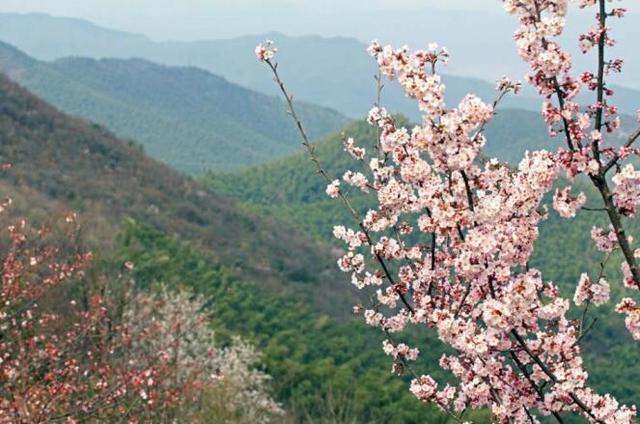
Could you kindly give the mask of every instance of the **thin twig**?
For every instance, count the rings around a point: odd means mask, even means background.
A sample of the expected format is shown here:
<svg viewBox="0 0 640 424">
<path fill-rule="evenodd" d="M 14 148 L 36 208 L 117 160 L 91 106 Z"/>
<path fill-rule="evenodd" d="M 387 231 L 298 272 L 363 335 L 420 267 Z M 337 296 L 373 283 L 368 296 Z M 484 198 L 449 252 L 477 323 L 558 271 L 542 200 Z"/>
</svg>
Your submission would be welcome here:
<svg viewBox="0 0 640 424">
<path fill-rule="evenodd" d="M 284 84 L 277 70 L 277 65 L 270 60 L 265 60 L 272 71 L 275 80 L 287 102 L 290 116 L 292 117 L 302 138 L 302 144 L 307 150 L 312 161 L 315 166 L 317 171 L 329 184 L 332 180 L 321 164 L 315 153 L 315 148 L 311 143 L 301 121 L 296 112 L 293 102 L 293 98 L 288 93 Z M 405 306 L 412 314 L 416 314 L 414 308 L 411 306 L 402 292 L 396 288 L 396 284 L 386 263 L 380 254 L 375 253 L 374 256 L 381 267 L 386 277 Z M 371 237 L 360 216 L 356 211 L 349 200 L 340 189 L 337 194 L 345 206 L 359 224 L 360 228 L 365 235 L 370 246 L 373 245 Z"/>
</svg>

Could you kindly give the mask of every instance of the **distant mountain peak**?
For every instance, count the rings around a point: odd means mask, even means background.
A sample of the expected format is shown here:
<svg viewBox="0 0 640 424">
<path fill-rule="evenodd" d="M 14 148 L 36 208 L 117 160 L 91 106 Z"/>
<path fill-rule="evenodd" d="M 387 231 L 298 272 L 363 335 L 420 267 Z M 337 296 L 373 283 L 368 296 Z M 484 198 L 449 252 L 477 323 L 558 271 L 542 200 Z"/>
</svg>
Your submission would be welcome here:
<svg viewBox="0 0 640 424">
<path fill-rule="evenodd" d="M 28 23 L 44 25 L 49 27 L 58 26 L 66 28 L 69 30 L 76 31 L 83 28 L 88 30 L 101 32 L 106 34 L 117 35 L 121 36 L 125 35 L 132 38 L 137 38 L 152 41 L 146 34 L 118 30 L 105 27 L 88 20 L 82 18 L 65 16 L 59 16 L 41 12 L 29 12 L 25 13 L 7 12 L 0 12 L 0 21 L 6 22 L 19 21 L 26 24 Z"/>
<path fill-rule="evenodd" d="M 193 66 L 207 70 L 236 84 L 270 95 L 279 95 L 269 74 L 255 59 L 253 52 L 256 44 L 266 38 L 274 40 L 280 47 L 281 73 L 290 90 L 298 99 L 334 109 L 353 118 L 364 116 L 373 103 L 375 94 L 373 76 L 377 72 L 375 62 L 366 54 L 366 44 L 352 37 L 328 37 L 316 35 L 292 36 L 280 31 L 274 31 L 219 40 L 156 42 L 145 36 L 108 29 L 76 18 L 62 18 L 39 14 L 33 15 L 0 14 L 0 40 L 8 41 L 35 58 L 49 60 L 70 56 L 101 58 L 142 58 L 166 65 L 177 66 Z M 469 92 L 475 93 L 488 102 L 495 98 L 494 82 L 478 78 L 487 63 L 476 62 L 473 68 L 462 70 L 463 62 L 455 62 L 444 77 L 447 88 L 447 104 L 454 105 Z M 396 84 L 389 83 L 383 93 L 383 100 L 388 109 L 418 119 L 418 109 L 409 101 Z M 617 104 L 624 113 L 634 113 L 640 106 L 637 99 L 640 95 L 637 91 L 618 88 Z M 522 96 L 505 98 L 504 106 L 540 111 L 540 101 L 524 92 Z M 437 29 L 444 30 L 450 24 L 438 21 Z M 457 72 L 475 75 L 468 77 L 450 75 Z M 465 58 L 465 51 L 458 51 L 456 57 Z M 459 12 L 449 12 L 446 16 L 462 16 Z M 28 26 L 25 18 L 33 21 Z"/>
<path fill-rule="evenodd" d="M 26 69 L 34 65 L 37 61 L 11 45 L 0 41 L 0 69 L 12 78 L 18 78 Z"/>
</svg>

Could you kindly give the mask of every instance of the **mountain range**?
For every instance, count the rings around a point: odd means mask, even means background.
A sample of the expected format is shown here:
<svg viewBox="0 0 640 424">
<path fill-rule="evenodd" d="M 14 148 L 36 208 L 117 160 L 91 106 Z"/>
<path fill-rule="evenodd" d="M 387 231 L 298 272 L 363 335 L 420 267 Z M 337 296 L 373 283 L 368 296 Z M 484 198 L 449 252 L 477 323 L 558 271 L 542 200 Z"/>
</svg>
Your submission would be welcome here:
<svg viewBox="0 0 640 424">
<path fill-rule="evenodd" d="M 397 377 L 389 372 L 390 361 L 380 349 L 384 335 L 348 317 L 352 306 L 371 293 L 356 292 L 334 265 L 338 250 L 331 248 L 331 226 L 350 223 L 340 205 L 326 198 L 324 184 L 299 146 L 297 134 L 268 74 L 253 58 L 254 43 L 265 36 L 279 41 L 283 74 L 296 98 L 320 104 L 296 102 L 327 172 L 337 177 L 352 165 L 340 146 L 344 135 L 354 137 L 358 145 L 372 146 L 378 133 L 360 119 L 373 101 L 375 67 L 358 40 L 346 38 L 295 37 L 273 34 L 204 42 L 155 42 L 144 36 L 109 30 L 81 20 L 35 15 L 0 14 L 0 38 L 19 47 L 0 42 L 0 87 L 0 164 L 11 163 L 0 168 L 0 193 L 14 199 L 13 213 L 42 221 L 71 210 L 78 211 L 87 243 L 110 268 L 132 260 L 132 277 L 143 288 L 162 282 L 173 288 L 186 286 L 206 297 L 215 330 L 223 338 L 239 333 L 265 353 L 262 365 L 274 378 L 275 396 L 284 403 L 293 422 L 450 422 L 433 407 L 423 405 L 407 389 L 411 376 Z M 545 277 L 558 283 L 564 295 L 570 298 L 581 272 L 597 269 L 603 255 L 593 249 L 589 233 L 593 225 L 605 226 L 605 217 L 583 210 L 569 225 L 552 211 L 542 226 L 531 266 L 543 268 Z M 612 392 L 626 403 L 637 399 L 640 376 L 635 349 L 620 317 L 607 306 L 591 311 L 599 320 L 585 340 L 585 358 L 595 387 Z M 526 96 L 508 100 L 487 128 L 486 153 L 515 164 L 527 149 L 556 149 L 561 141 L 549 138 L 539 115 L 539 102 Z M 435 366 L 444 351 L 435 333 L 414 327 L 398 338 L 424 349 L 414 368 L 445 382 L 452 377 Z M 450 104 L 470 90 L 489 100 L 496 94 L 492 84 L 482 80 L 446 75 Z M 383 100 L 407 125 L 418 117 L 413 104 L 391 83 L 383 92 Z M 614 255 L 603 271 L 612 284 L 613 298 L 621 297 L 619 259 Z M 620 89 L 618 99 L 628 107 L 639 99 L 637 91 Z M 463 417 L 475 423 L 491 421 L 485 410 Z M 597 197 L 579 179 L 575 185 L 589 194 L 589 205 L 597 207 Z M 357 210 L 370 208 L 371 201 L 352 193 Z M 628 222 L 631 235 L 640 236 L 638 220 Z M 207 172 L 203 179 L 187 175 Z"/>
<path fill-rule="evenodd" d="M 7 44 L 0 42 L 0 71 L 67 113 L 74 114 L 108 127 L 119 136 L 142 144 L 152 157 L 169 164 L 182 172 L 197 174 L 209 169 L 225 169 L 264 162 L 291 152 L 299 147 L 298 135 L 286 112 L 285 104 L 276 98 L 241 87 L 206 71 L 190 67 L 169 67 L 155 64 L 142 59 L 92 59 L 73 57 L 47 62 L 36 60 Z M 348 119 L 332 110 L 307 104 L 301 104 L 301 113 L 313 138 L 336 132 Z"/>
<path fill-rule="evenodd" d="M 256 44 L 266 39 L 273 39 L 279 47 L 278 59 L 281 73 L 290 90 L 298 99 L 334 109 L 352 118 L 359 118 L 365 115 L 375 101 L 376 89 L 373 78 L 376 73 L 375 63 L 366 53 L 366 45 L 355 38 L 308 36 L 291 37 L 280 33 L 270 33 L 215 40 L 193 41 L 154 41 L 143 35 L 107 29 L 81 19 L 53 17 L 45 14 L 18 14 L 2 13 L 0 17 L 0 38 L 39 60 L 53 60 L 69 56 L 78 56 L 94 58 L 144 58 L 161 64 L 179 66 L 196 66 L 226 78 L 235 83 L 268 94 L 277 94 L 277 90 L 268 71 L 256 61 L 253 52 Z M 496 95 L 494 83 L 475 78 L 448 75 L 445 67 L 444 81 L 447 87 L 446 101 L 453 106 L 468 92 L 475 93 L 486 101 L 492 101 Z M 383 104 L 391 111 L 403 114 L 413 119 L 420 118 L 414 104 L 407 100 L 395 83 L 386 85 L 382 96 Z M 623 113 L 633 115 L 640 107 L 640 91 L 616 86 L 616 103 Z M 528 91 L 518 97 L 505 99 L 504 107 L 540 111 L 541 103 Z M 478 75 L 476 67 L 465 72 L 456 72 L 456 74 Z M 473 52 L 473 57 L 487 55 L 481 51 Z M 451 19 L 445 19 L 438 25 L 442 26 Z"/>
</svg>

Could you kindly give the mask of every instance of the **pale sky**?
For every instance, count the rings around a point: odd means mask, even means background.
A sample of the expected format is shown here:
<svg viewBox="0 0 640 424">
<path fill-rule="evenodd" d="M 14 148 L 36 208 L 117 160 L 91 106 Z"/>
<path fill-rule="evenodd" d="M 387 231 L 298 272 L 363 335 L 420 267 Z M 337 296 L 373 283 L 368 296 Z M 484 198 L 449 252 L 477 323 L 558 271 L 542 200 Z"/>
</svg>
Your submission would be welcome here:
<svg viewBox="0 0 640 424">
<path fill-rule="evenodd" d="M 0 12 L 40 12 L 59 16 L 83 18 L 104 27 L 147 35 L 157 41 L 219 39 L 277 31 L 293 36 L 310 35 L 354 37 L 365 43 L 375 39 L 398 46 L 406 44 L 414 48 L 421 48 L 432 42 L 449 47 L 453 55 L 449 71 L 455 74 L 495 80 L 496 65 L 500 64 L 501 72 L 521 78 L 526 69 L 516 54 L 512 36 L 517 24 L 515 18 L 504 13 L 501 0 L 0 0 Z M 633 40 L 640 40 L 640 0 L 615 1 L 616 7 L 628 7 L 629 13 L 627 17 L 614 25 L 614 36 L 621 41 L 613 53 L 626 60 L 626 72 L 614 79 L 614 83 L 640 88 L 640 58 Z M 575 6 L 565 36 L 569 49 L 577 58 L 577 65 L 583 59 L 577 51 L 577 36 L 591 27 L 594 22 L 594 9 L 579 12 Z"/>
<path fill-rule="evenodd" d="M 80 17 L 111 28 L 144 33 L 157 40 L 176 39 L 188 40 L 227 37 L 250 33 L 259 33 L 276 30 L 296 35 L 309 27 L 311 32 L 320 33 L 321 28 L 313 28 L 314 16 L 328 18 L 334 15 L 364 14 L 388 11 L 410 13 L 416 9 L 433 8 L 448 10 L 481 11 L 494 14 L 502 13 L 498 0 L 273 0 L 47 0 L 1 0 L 0 12 L 42 12 L 60 16 Z M 288 23 L 289 29 L 281 28 Z"/>
</svg>

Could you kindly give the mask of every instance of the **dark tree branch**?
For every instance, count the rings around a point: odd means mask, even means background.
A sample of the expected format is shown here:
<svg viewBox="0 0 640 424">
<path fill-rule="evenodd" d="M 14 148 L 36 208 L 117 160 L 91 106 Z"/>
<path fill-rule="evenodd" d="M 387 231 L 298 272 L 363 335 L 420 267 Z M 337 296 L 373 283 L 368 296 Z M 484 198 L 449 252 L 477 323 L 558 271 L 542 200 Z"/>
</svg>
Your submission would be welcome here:
<svg viewBox="0 0 640 424">
<path fill-rule="evenodd" d="M 616 165 L 620 158 L 619 154 L 617 151 L 607 164 L 603 166 L 602 170 L 602 174 L 606 174 L 614 165 Z M 634 142 L 640 138 L 640 127 L 632 133 L 625 143 L 623 147 L 630 147 Z"/>
</svg>

